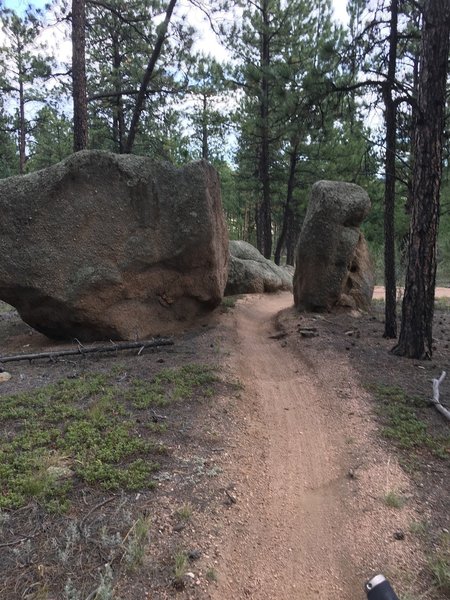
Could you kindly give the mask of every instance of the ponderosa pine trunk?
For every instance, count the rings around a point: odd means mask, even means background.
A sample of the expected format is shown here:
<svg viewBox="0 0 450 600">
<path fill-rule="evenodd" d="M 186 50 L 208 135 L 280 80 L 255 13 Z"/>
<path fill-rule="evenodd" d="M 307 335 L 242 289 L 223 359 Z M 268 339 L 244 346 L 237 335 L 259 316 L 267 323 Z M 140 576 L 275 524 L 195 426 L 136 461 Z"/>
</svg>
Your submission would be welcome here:
<svg viewBox="0 0 450 600">
<path fill-rule="evenodd" d="M 207 101 L 207 96 L 204 92 L 202 99 L 202 155 L 202 159 L 209 160 L 209 153 L 208 132 L 208 124 Z"/>
<path fill-rule="evenodd" d="M 122 55 L 120 47 L 118 34 L 114 32 L 112 35 L 113 61 L 114 85 L 116 94 L 115 97 L 113 109 L 113 141 L 116 149 L 121 155 L 124 151 L 125 133 L 125 121 L 123 105 L 123 100 L 121 76 L 120 76 L 122 64 Z"/>
<path fill-rule="evenodd" d="M 291 207 L 295 182 L 295 177 L 298 158 L 298 142 L 294 142 L 291 147 L 290 156 L 290 164 L 288 182 L 286 200 L 284 207 L 282 228 L 277 243 L 274 258 L 275 264 L 280 265 L 282 250 L 286 243 L 288 233 L 289 221 L 292 220 L 292 209 Z"/>
<path fill-rule="evenodd" d="M 21 78 L 19 85 L 19 130 L 18 137 L 19 159 L 19 174 L 25 174 L 26 154 L 26 128 L 25 113 L 25 109 L 24 86 Z"/>
<path fill-rule="evenodd" d="M 439 200 L 442 169 L 442 154 L 445 113 L 446 87 L 449 52 L 450 24 L 450 3 L 446 0 L 426 0 L 424 4 L 418 98 L 418 108 L 414 144 L 414 170 L 412 188 L 412 213 L 409 239 L 408 262 L 402 312 L 401 330 L 398 343 L 393 350 L 394 354 L 411 358 L 423 359 L 432 357 L 432 333 L 436 271 L 436 247 L 439 218 Z"/>
<path fill-rule="evenodd" d="M 261 34 L 260 46 L 261 60 L 261 68 L 262 72 L 260 86 L 260 139 L 259 176 L 261 187 L 262 198 L 259 206 L 256 222 L 257 229 L 258 249 L 266 258 L 270 259 L 272 251 L 272 233 L 270 187 L 269 124 L 269 75 L 268 70 L 270 65 L 269 4 L 269 0 L 263 0 L 262 7 L 263 28 Z"/>
<path fill-rule="evenodd" d="M 398 0 L 392 0 L 391 7 L 388 66 L 387 78 L 383 88 L 383 96 L 385 107 L 386 144 L 385 155 L 385 186 L 384 209 L 384 269 L 385 291 L 385 325 L 383 337 L 388 338 L 397 338 L 396 297 L 395 234 L 395 210 L 396 188 L 396 151 L 397 123 L 396 114 L 397 108 L 393 95 L 396 73 L 397 51 Z"/>
<path fill-rule="evenodd" d="M 73 131 L 74 135 L 73 146 L 74 152 L 87 148 L 88 142 L 88 121 L 87 104 L 86 81 L 85 52 L 85 27 L 86 17 L 85 0 L 72 0 L 72 83 L 73 109 L 74 113 L 73 122 Z"/>
</svg>

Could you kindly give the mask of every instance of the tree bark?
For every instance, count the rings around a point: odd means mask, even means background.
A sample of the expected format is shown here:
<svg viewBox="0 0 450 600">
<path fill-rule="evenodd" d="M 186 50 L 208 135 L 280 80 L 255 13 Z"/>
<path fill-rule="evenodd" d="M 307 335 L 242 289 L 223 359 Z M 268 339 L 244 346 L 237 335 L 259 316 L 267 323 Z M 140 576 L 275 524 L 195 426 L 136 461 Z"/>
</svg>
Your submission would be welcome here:
<svg viewBox="0 0 450 600">
<path fill-rule="evenodd" d="M 125 123 L 123 105 L 123 97 L 121 77 L 120 73 L 122 64 L 122 57 L 120 49 L 118 36 L 115 32 L 112 36 L 113 60 L 114 84 L 116 95 L 114 99 L 113 114 L 113 140 L 117 151 L 122 154 L 124 150 L 125 132 Z"/>
<path fill-rule="evenodd" d="M 388 66 L 387 78 L 383 88 L 383 93 L 385 108 L 386 143 L 385 160 L 385 191 L 384 214 L 384 264 L 385 286 L 385 325 L 383 337 L 388 338 L 397 338 L 396 300 L 396 277 L 395 254 L 395 214 L 396 170 L 396 145 L 397 131 L 396 106 L 393 96 L 393 90 L 395 83 L 397 55 L 398 0 L 391 0 L 391 9 Z"/>
<path fill-rule="evenodd" d="M 86 81 L 85 48 L 85 29 L 86 17 L 85 0 L 72 0 L 72 80 L 73 92 L 72 90 L 74 118 L 73 127 L 74 135 L 73 146 L 74 152 L 87 148 L 88 142 L 88 123 Z"/>
<path fill-rule="evenodd" d="M 300 230 L 300 219 L 297 213 L 294 213 L 292 206 L 288 213 L 287 225 L 286 248 L 286 264 L 294 267 L 295 261 L 295 252 L 298 238 Z"/>
<path fill-rule="evenodd" d="M 269 0 L 263 0 L 261 8 L 262 12 L 263 23 L 260 42 L 261 62 L 260 102 L 260 135 L 261 139 L 259 163 L 259 177 L 261 184 L 262 199 L 258 209 L 257 228 L 259 225 L 259 233 L 258 237 L 259 241 L 258 249 L 266 258 L 270 259 L 272 251 L 272 234 L 271 211 L 270 184 L 269 127 L 269 75 L 268 71 L 270 64 L 269 8 Z"/>
<path fill-rule="evenodd" d="M 413 201 L 409 241 L 408 262 L 402 313 L 401 331 L 398 344 L 393 349 L 394 354 L 411 358 L 432 358 L 432 333 L 436 271 L 436 247 L 439 217 L 439 200 L 442 169 L 442 154 L 445 113 L 446 86 L 449 52 L 450 24 L 450 3 L 446 0 L 426 0 L 424 5 L 418 99 L 418 109 L 414 145 L 414 169 L 412 189 Z"/>
<path fill-rule="evenodd" d="M 284 207 L 282 228 L 277 243 L 274 258 L 275 264 L 280 265 L 281 255 L 282 249 L 286 242 L 290 217 L 292 211 L 291 206 L 293 195 L 295 180 L 296 168 L 298 160 L 298 142 L 291 145 L 290 160 L 290 164 L 287 190 L 286 201 Z"/>
<path fill-rule="evenodd" d="M 204 93 L 202 99 L 202 159 L 209 160 L 209 155 L 208 134 L 208 124 L 207 101 L 207 95 L 208 94 Z"/>
<path fill-rule="evenodd" d="M 125 153 L 131 153 L 133 148 L 138 128 L 140 117 L 145 105 L 146 93 L 158 59 L 162 50 L 162 46 L 166 36 L 168 28 L 177 0 L 170 0 L 163 23 L 160 24 L 157 39 L 142 80 L 133 112 L 128 136 L 125 147 Z"/>
<path fill-rule="evenodd" d="M 24 86 L 21 77 L 19 85 L 19 129 L 18 136 L 19 158 L 19 174 L 25 174 L 26 152 L 26 132 L 25 109 Z"/>
</svg>

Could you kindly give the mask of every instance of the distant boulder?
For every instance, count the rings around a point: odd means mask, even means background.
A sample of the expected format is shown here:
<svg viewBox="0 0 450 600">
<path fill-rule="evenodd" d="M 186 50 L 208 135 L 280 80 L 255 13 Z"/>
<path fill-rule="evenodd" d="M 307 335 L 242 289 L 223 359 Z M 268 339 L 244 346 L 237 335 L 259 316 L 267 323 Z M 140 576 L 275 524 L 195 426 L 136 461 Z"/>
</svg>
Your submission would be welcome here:
<svg viewBox="0 0 450 600">
<path fill-rule="evenodd" d="M 266 258 L 252 245 L 244 241 L 230 241 L 229 246 L 230 255 L 228 279 L 225 291 L 225 295 L 230 295 L 246 293 L 254 293 L 275 292 L 279 290 L 285 290 L 292 291 L 292 287 L 293 267 L 281 267 Z"/>
<path fill-rule="evenodd" d="M 52 338 L 77 338 L 81 340 L 117 339 L 139 339 L 158 334 L 167 334 L 185 326 L 221 302 L 228 274 L 228 234 L 221 204 L 218 173 L 204 161 L 191 164 L 179 169 L 167 163 L 159 163 L 145 157 L 120 155 L 97 151 L 82 151 L 47 169 L 21 177 L 13 177 L 0 181 L 0 299 L 16 307 L 22 319 L 34 328 Z"/>
<path fill-rule="evenodd" d="M 303 310 L 325 311 L 337 306 L 346 306 L 357 309 L 366 310 L 370 306 L 374 284 L 374 270 L 365 238 L 359 228 L 361 223 L 370 210 L 370 200 L 366 192 L 360 187 L 354 184 L 331 181 L 319 181 L 312 187 L 311 196 L 296 250 L 296 265 L 294 279 L 294 299 L 296 307 Z"/>
</svg>

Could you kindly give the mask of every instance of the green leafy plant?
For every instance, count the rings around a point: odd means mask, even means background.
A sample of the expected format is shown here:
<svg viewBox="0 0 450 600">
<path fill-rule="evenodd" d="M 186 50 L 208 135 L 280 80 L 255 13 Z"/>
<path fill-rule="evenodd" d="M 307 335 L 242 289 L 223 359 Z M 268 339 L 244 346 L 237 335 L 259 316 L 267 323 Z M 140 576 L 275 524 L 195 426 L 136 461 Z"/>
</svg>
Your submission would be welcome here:
<svg viewBox="0 0 450 600">
<path fill-rule="evenodd" d="M 132 490 L 149 489 L 153 487 L 152 475 L 159 467 L 156 457 L 167 453 L 167 447 L 153 440 L 156 435 L 166 430 L 167 425 L 153 422 L 152 412 L 147 408 L 208 396 L 217 377 L 211 368 L 205 365 L 189 364 L 177 369 L 165 369 L 156 374 L 151 381 L 135 380 L 119 386 L 105 374 L 92 374 L 73 379 L 66 379 L 39 389 L 3 397 L 0 406 L 0 478 L 2 485 L 0 508 L 18 508 L 34 497 L 51 511 L 65 511 L 68 507 L 68 498 L 74 482 L 80 482 L 110 490 Z"/>
<path fill-rule="evenodd" d="M 141 380 L 134 381 L 130 394 L 134 407 L 141 409 L 152 407 L 164 406 L 174 402 L 185 400 L 192 398 L 194 394 L 206 397 L 210 396 L 212 389 L 210 385 L 217 381 L 217 377 L 212 368 L 204 365 L 189 364 L 177 369 L 167 369 L 162 371 L 149 382 Z"/>
</svg>

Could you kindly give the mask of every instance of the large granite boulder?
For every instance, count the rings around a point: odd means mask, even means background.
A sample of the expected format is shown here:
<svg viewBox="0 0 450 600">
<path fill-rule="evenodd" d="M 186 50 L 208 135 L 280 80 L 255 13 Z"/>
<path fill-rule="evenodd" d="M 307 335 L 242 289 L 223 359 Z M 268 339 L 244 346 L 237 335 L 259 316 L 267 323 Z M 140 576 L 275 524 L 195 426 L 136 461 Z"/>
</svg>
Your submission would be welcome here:
<svg viewBox="0 0 450 600">
<path fill-rule="evenodd" d="M 275 292 L 279 290 L 287 290 L 292 291 L 293 267 L 281 267 L 266 258 L 252 245 L 244 241 L 230 241 L 229 246 L 230 255 L 228 279 L 225 291 L 225 295 L 230 295 L 246 293 L 254 293 Z"/>
<path fill-rule="evenodd" d="M 167 163 L 157 163 L 146 157 L 119 155 L 98 151 L 82 151 L 47 169 L 21 177 L 13 177 L 0 182 L 0 299 L 16 307 L 22 319 L 37 330 L 53 338 L 77 338 L 81 340 L 114 339 L 141 339 L 152 335 L 172 333 L 221 303 L 228 273 L 228 236 L 221 203 L 218 175 L 204 160 L 179 169 Z"/>
<path fill-rule="evenodd" d="M 302 310 L 324 311 L 340 305 L 363 310 L 369 309 L 374 285 L 374 271 L 365 239 L 359 227 L 370 210 L 370 201 L 366 192 L 360 187 L 354 184 L 331 181 L 319 181 L 312 188 L 310 200 L 296 250 L 296 265 L 294 279 L 294 299 L 296 307 Z"/>
</svg>

